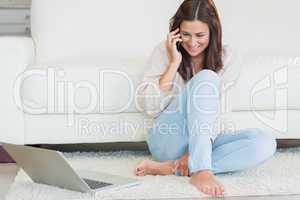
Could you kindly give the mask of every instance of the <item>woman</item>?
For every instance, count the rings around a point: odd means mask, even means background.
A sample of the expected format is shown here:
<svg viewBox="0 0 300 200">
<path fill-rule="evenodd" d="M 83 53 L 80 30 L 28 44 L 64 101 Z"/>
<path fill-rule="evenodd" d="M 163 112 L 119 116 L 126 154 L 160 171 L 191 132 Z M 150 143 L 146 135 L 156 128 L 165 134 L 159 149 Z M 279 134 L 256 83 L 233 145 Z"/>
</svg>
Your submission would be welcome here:
<svg viewBox="0 0 300 200">
<path fill-rule="evenodd" d="M 190 183 L 203 193 L 216 196 L 224 194 L 225 188 L 217 179 L 215 174 L 243 170 L 260 164 L 272 156 L 276 150 L 276 139 L 257 128 L 251 128 L 219 134 L 214 128 L 218 120 L 220 97 L 221 73 L 228 64 L 228 48 L 222 47 L 222 32 L 220 20 L 215 6 L 212 0 L 185 0 L 181 5 L 175 15 L 171 20 L 169 33 L 166 40 L 155 48 L 148 64 L 149 68 L 145 74 L 143 85 L 141 89 L 143 97 L 141 103 L 143 110 L 154 117 L 154 125 L 149 131 L 147 142 L 151 153 L 155 160 L 144 160 L 136 167 L 135 172 L 136 176 L 153 175 L 181 175 L 190 177 Z M 157 91 L 159 95 L 153 98 Z"/>
</svg>

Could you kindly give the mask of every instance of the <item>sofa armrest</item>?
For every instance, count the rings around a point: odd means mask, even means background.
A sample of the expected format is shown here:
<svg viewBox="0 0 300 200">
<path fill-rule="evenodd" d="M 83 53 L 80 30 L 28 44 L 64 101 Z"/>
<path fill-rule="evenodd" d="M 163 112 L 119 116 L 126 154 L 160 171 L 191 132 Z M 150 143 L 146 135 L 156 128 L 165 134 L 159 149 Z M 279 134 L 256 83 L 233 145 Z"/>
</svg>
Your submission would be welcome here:
<svg viewBox="0 0 300 200">
<path fill-rule="evenodd" d="M 1 93 L 0 104 L 0 118 L 1 122 L 0 131 L 0 142 L 24 143 L 24 127 L 23 112 L 18 109 L 15 103 L 14 96 L 14 87 L 15 81 L 19 74 L 23 72 L 26 68 L 28 66 L 33 64 L 35 56 L 35 49 L 33 40 L 30 37 L 2 36 L 0 38 L 0 63 L 1 69 L 0 89 Z"/>
</svg>

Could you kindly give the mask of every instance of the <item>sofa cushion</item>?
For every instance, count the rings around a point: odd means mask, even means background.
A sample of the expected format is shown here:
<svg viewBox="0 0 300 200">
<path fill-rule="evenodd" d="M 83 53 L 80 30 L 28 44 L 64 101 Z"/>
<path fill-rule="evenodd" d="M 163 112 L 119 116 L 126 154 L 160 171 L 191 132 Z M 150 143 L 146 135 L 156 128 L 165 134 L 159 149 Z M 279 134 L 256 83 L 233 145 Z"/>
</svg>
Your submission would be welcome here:
<svg viewBox="0 0 300 200">
<path fill-rule="evenodd" d="M 144 61 L 135 60 L 117 63 L 103 64 L 102 67 L 76 65 L 71 67 L 51 67 L 33 66 L 25 72 L 25 78 L 21 86 L 21 94 L 23 107 L 24 111 L 32 114 L 51 113 L 110 113 L 133 112 L 139 112 L 138 103 L 135 98 L 138 87 L 142 82 L 143 74 L 145 66 Z M 284 109 L 293 110 L 300 110 L 300 95 L 297 94 L 300 89 L 298 82 L 300 78 L 300 60 L 295 57 L 265 56 L 243 56 L 239 61 L 235 61 L 230 64 L 239 66 L 230 67 L 238 73 L 237 79 L 232 80 L 227 77 L 222 94 L 222 112 L 232 112 L 259 110 L 280 110 Z M 234 73 L 229 71 L 225 75 L 230 76 Z"/>
<path fill-rule="evenodd" d="M 20 82 L 20 92 L 22 109 L 26 112 L 32 114 L 57 113 L 110 113 L 133 112 L 138 112 L 135 102 L 135 95 L 136 89 L 142 80 L 142 75 L 145 65 L 141 62 L 137 61 L 133 62 L 131 60 L 130 64 L 111 64 L 107 67 L 83 66 L 61 67 L 32 66 L 24 72 Z"/>
<path fill-rule="evenodd" d="M 291 110 L 296 109 L 300 109 L 300 96 L 298 92 L 300 89 L 298 82 L 300 79 L 300 58 L 296 56 L 261 55 L 244 55 L 239 62 L 234 63 L 240 65 L 241 70 L 238 80 L 228 87 L 228 92 L 226 93 L 230 108 L 231 111 L 260 110 L 270 110 L 287 109 Z"/>
</svg>

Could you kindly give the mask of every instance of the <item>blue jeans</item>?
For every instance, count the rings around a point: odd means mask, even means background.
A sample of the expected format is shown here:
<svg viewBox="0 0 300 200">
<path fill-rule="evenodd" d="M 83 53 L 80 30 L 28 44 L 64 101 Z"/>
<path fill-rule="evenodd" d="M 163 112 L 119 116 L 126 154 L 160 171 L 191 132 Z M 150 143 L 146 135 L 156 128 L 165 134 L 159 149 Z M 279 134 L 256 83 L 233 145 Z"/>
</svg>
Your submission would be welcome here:
<svg viewBox="0 0 300 200">
<path fill-rule="evenodd" d="M 219 75 L 211 70 L 205 69 L 199 72 L 191 79 L 186 84 L 178 96 L 174 98 L 164 111 L 155 119 L 153 127 L 149 130 L 147 142 L 150 151 L 154 159 L 158 161 L 176 160 L 182 157 L 185 153 L 189 152 L 188 166 L 190 173 L 205 170 L 210 170 L 215 174 L 243 170 L 257 165 L 263 162 L 269 158 L 275 153 L 277 144 L 274 137 L 257 128 L 249 128 L 236 131 L 226 132 L 217 135 L 212 128 L 215 124 L 218 116 L 220 104 L 219 100 L 220 88 L 220 80 Z M 179 175 L 178 171 L 174 174 Z"/>
</svg>

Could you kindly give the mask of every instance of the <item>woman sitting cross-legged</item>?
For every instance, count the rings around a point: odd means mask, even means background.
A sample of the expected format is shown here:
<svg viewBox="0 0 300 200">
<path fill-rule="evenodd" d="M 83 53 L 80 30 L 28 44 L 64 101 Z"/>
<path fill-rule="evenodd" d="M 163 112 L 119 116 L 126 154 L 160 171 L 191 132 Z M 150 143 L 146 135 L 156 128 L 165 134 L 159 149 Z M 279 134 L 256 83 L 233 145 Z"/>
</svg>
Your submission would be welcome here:
<svg viewBox="0 0 300 200">
<path fill-rule="evenodd" d="M 148 63 L 148 68 L 139 95 L 143 95 L 141 104 L 144 110 L 154 118 L 154 125 L 150 129 L 148 134 L 147 143 L 154 160 L 144 160 L 136 167 L 135 172 L 136 176 L 153 175 L 181 175 L 190 177 L 190 183 L 203 193 L 216 196 L 224 194 L 225 188 L 215 175 L 219 173 L 233 172 L 250 168 L 262 163 L 273 156 L 276 150 L 276 141 L 274 137 L 258 128 L 250 128 L 228 132 L 216 132 L 214 128 L 219 115 L 220 99 L 221 73 L 228 64 L 228 48 L 222 45 L 222 30 L 217 10 L 212 0 L 185 0 L 181 5 L 171 21 L 169 33 L 166 40 L 155 48 Z M 150 98 L 158 90 L 160 95 L 157 99 Z"/>
</svg>

